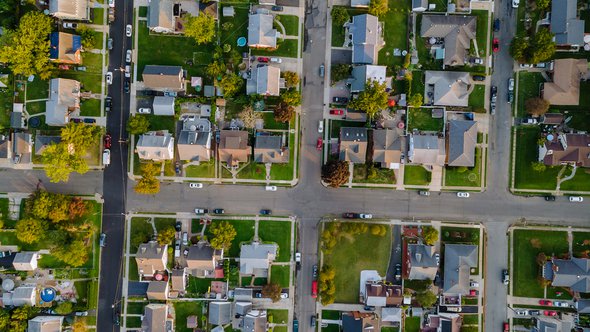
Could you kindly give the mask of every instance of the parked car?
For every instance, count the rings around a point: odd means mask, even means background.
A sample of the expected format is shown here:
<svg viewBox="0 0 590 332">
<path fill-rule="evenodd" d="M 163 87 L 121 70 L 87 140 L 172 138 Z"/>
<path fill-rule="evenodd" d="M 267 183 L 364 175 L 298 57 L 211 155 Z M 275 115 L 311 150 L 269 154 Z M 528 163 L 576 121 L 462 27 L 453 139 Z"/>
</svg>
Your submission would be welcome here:
<svg viewBox="0 0 590 332">
<path fill-rule="evenodd" d="M 320 64 L 319 71 L 319 76 L 322 78 L 324 78 L 325 72 L 325 67 L 323 63 L 321 66 Z"/>
<path fill-rule="evenodd" d="M 482 75 L 473 75 L 472 77 L 474 81 L 485 81 L 485 79 L 486 77 Z"/>
<path fill-rule="evenodd" d="M 519 6 L 520 1 L 518 0 L 512 0 L 512 7 L 514 8 L 518 8 Z"/>
<path fill-rule="evenodd" d="M 349 99 L 346 97 L 333 97 L 333 102 L 336 103 L 343 103 L 343 104 L 347 103 Z"/>
<path fill-rule="evenodd" d="M 583 202 L 583 197 L 581 196 L 570 196 L 569 199 L 570 202 Z"/>
<path fill-rule="evenodd" d="M 318 133 L 323 133 L 323 120 L 320 120 L 318 126 Z"/>
<path fill-rule="evenodd" d="M 110 8 L 114 8 L 115 6 L 115 0 L 108 0 L 108 5 Z"/>
<path fill-rule="evenodd" d="M 395 279 L 399 281 L 400 279 L 401 281 L 401 266 L 398 262 L 398 264 L 396 264 L 395 269 Z"/>
<path fill-rule="evenodd" d="M 462 307 L 447 307 L 447 311 L 454 312 L 462 312 Z"/>
<path fill-rule="evenodd" d="M 77 23 L 69 22 L 63 22 L 63 28 L 66 29 L 77 29 L 78 25 Z"/>
<path fill-rule="evenodd" d="M 260 214 L 263 215 L 271 215 L 272 211 L 269 209 L 262 209 L 261 211 L 260 209 Z"/>
<path fill-rule="evenodd" d="M 273 6 L 271 7 L 272 11 L 279 11 L 279 12 L 283 11 L 283 6 Z"/>
<path fill-rule="evenodd" d="M 127 80 L 124 81 L 124 86 L 123 86 L 125 94 L 126 93 L 130 93 L 130 82 Z"/>
<path fill-rule="evenodd" d="M 126 63 L 131 63 L 132 59 L 132 52 L 131 50 L 127 50 L 126 53 Z"/>
<path fill-rule="evenodd" d="M 361 214 L 359 215 L 360 219 L 371 219 L 373 218 L 372 214 Z"/>
<path fill-rule="evenodd" d="M 467 192 L 457 192 L 457 197 L 462 198 L 469 198 L 470 196 L 471 195 Z"/>
<path fill-rule="evenodd" d="M 323 140 L 320 136 L 317 140 L 316 147 L 317 150 L 320 151 L 322 150 L 323 144 Z"/>
<path fill-rule="evenodd" d="M 194 210 L 196 214 L 204 214 L 208 213 L 208 209 L 198 208 L 197 208 Z"/>
<path fill-rule="evenodd" d="M 475 288 L 479 288 L 479 283 L 475 281 L 470 281 L 470 287 Z"/>
<path fill-rule="evenodd" d="M 523 316 L 529 316 L 529 311 L 525 309 L 515 309 L 514 311 L 516 315 Z"/>
<path fill-rule="evenodd" d="M 2 258 L 10 256 L 13 253 L 9 250 L 5 251 L 0 252 L 0 258 Z"/>
<path fill-rule="evenodd" d="M 106 82 L 109 86 L 110 85 L 113 83 L 113 76 L 112 72 L 108 71 L 110 72 L 107 72 L 106 77 Z"/>
<path fill-rule="evenodd" d="M 109 38 L 107 44 L 109 50 L 112 50 L 113 46 L 113 39 L 111 38 Z"/>
<path fill-rule="evenodd" d="M 344 110 L 340 109 L 331 109 L 330 112 L 331 115 L 342 115 L 344 114 Z"/>
<path fill-rule="evenodd" d="M 182 228 L 182 223 L 179 221 L 178 220 L 175 224 L 175 230 L 178 232 L 180 232 Z"/>
<path fill-rule="evenodd" d="M 374 306 L 369 306 L 365 305 L 363 309 L 363 310 L 368 311 L 375 311 L 376 307 Z"/>
<path fill-rule="evenodd" d="M 130 65 L 126 65 L 125 68 L 125 76 L 126 78 L 130 78 L 131 76 L 131 69 Z"/>
<path fill-rule="evenodd" d="M 548 300 L 547 300 L 541 299 L 543 300 L 539 300 L 539 304 L 543 306 L 552 306 L 552 301 Z"/>
<path fill-rule="evenodd" d="M 277 186 L 266 186 L 265 189 L 267 191 L 277 191 Z"/>
<path fill-rule="evenodd" d="M 528 313 L 532 316 L 536 316 L 540 315 L 540 311 L 538 310 L 528 310 Z"/>
<path fill-rule="evenodd" d="M 314 328 L 316 327 L 316 316 L 312 316 L 311 319 L 311 327 Z M 314 297 L 318 297 L 316 296 L 318 295 L 314 296 Z"/>
<path fill-rule="evenodd" d="M 510 78 L 508 82 L 508 91 L 514 91 L 515 82 L 514 78 Z"/>
<path fill-rule="evenodd" d="M 270 62 L 277 63 L 282 63 L 282 59 L 280 58 L 275 57 L 271 57 L 270 60 Z"/>
<path fill-rule="evenodd" d="M 317 283 L 318 284 L 317 280 L 313 280 L 312 283 L 312 289 L 311 294 L 313 298 L 317 298 L 318 287 Z"/>
<path fill-rule="evenodd" d="M 182 243 L 184 246 L 188 245 L 188 234 L 187 232 L 183 232 L 182 237 Z"/>
<path fill-rule="evenodd" d="M 312 277 L 315 281 L 318 277 L 318 268 L 316 264 L 314 264 L 312 268 Z"/>
<path fill-rule="evenodd" d="M 203 184 L 201 183 L 189 183 L 189 188 L 194 189 L 199 189 L 203 188 Z"/>
<path fill-rule="evenodd" d="M 508 322 L 504 322 L 503 324 L 503 328 L 504 332 L 508 332 L 510 327 Z"/>
<path fill-rule="evenodd" d="M 224 212 L 224 209 L 220 208 L 215 208 L 214 210 L 213 208 L 213 213 L 216 214 L 224 214 L 225 210 Z"/>
<path fill-rule="evenodd" d="M 300 252 L 296 252 L 295 255 L 295 262 L 299 264 L 301 263 L 301 254 Z"/>
<path fill-rule="evenodd" d="M 151 112 L 151 108 L 139 108 L 138 111 L 139 114 L 150 114 Z"/>
<path fill-rule="evenodd" d="M 131 37 L 132 35 L 132 25 L 129 24 L 127 25 L 126 26 L 125 32 L 127 37 Z"/>
<path fill-rule="evenodd" d="M 99 242 L 101 247 L 105 247 L 106 245 L 106 235 L 105 233 L 101 233 L 100 236 L 100 240 Z"/>
<path fill-rule="evenodd" d="M 499 51 L 499 40 L 498 38 L 494 38 L 493 41 L 492 48 L 493 46 L 493 51 L 494 53 Z"/>
<path fill-rule="evenodd" d="M 544 313 L 543 314 L 546 316 L 556 316 L 557 314 L 557 312 L 555 311 L 550 310 L 546 310 L 542 312 Z"/>
<path fill-rule="evenodd" d="M 441 254 L 437 253 L 435 254 L 435 258 L 437 266 L 440 265 L 440 255 Z"/>
<path fill-rule="evenodd" d="M 77 123 L 81 123 L 83 122 L 82 119 L 78 118 L 74 118 L 70 119 L 70 122 Z"/>
<path fill-rule="evenodd" d="M 82 120 L 84 121 L 82 122 L 89 124 L 91 124 L 96 123 L 96 119 L 90 118 L 86 118 Z"/>
<path fill-rule="evenodd" d="M 112 142 L 112 138 L 110 134 L 106 134 L 104 138 L 104 147 L 108 149 L 112 148 L 111 147 Z"/>
<path fill-rule="evenodd" d="M 493 24 L 493 28 L 495 32 L 498 32 L 500 29 L 500 19 L 495 19 Z"/>
<path fill-rule="evenodd" d="M 88 311 L 78 311 L 74 313 L 76 317 L 77 316 L 82 316 L 80 317 L 88 316 Z"/>
<path fill-rule="evenodd" d="M 490 105 L 490 111 L 493 116 L 495 113 L 496 108 L 496 104 L 495 102 L 491 102 Z"/>
<path fill-rule="evenodd" d="M 430 192 L 425 190 L 421 190 L 417 192 L 419 193 L 418 194 L 421 196 L 430 196 Z"/>
<path fill-rule="evenodd" d="M 270 60 L 270 58 L 268 57 L 258 57 L 257 60 L 259 62 L 268 63 Z"/>
<path fill-rule="evenodd" d="M 495 98 L 493 97 L 497 96 L 497 86 L 493 86 L 495 85 L 491 86 L 491 98 Z"/>
<path fill-rule="evenodd" d="M 285 292 L 283 292 L 282 294 L 281 292 L 280 298 L 283 299 L 287 299 L 289 296 L 289 294 Z"/>
<path fill-rule="evenodd" d="M 112 98 L 109 96 L 108 95 L 105 99 L 105 110 L 106 112 L 110 112 L 112 105 Z"/>
<path fill-rule="evenodd" d="M 179 241 L 178 240 L 175 242 L 174 257 L 178 258 L 179 256 L 180 258 L 181 253 L 180 248 L 181 250 L 181 245 Z"/>
<path fill-rule="evenodd" d="M 545 195 L 544 198 L 545 201 L 555 201 L 556 199 L 557 198 L 553 195 Z"/>
<path fill-rule="evenodd" d="M 106 166 L 110 165 L 110 149 L 104 149 L 102 159 L 103 165 Z"/>
<path fill-rule="evenodd" d="M 508 285 L 509 283 L 509 273 L 507 269 L 504 269 L 502 272 L 502 280 L 504 285 Z"/>
<path fill-rule="evenodd" d="M 571 306 L 566 302 L 555 301 L 554 304 L 554 306 L 559 307 L 565 308 L 569 308 Z"/>
</svg>

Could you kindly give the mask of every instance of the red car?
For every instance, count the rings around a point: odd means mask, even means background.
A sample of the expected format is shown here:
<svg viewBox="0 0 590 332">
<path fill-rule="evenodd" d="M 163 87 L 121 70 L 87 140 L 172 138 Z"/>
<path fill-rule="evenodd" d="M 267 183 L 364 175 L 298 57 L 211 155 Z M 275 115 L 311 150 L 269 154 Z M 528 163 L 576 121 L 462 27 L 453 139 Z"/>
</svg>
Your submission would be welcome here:
<svg viewBox="0 0 590 332">
<path fill-rule="evenodd" d="M 109 149 L 111 148 L 111 136 L 110 134 L 106 134 L 104 138 L 104 148 Z"/>
<path fill-rule="evenodd" d="M 340 109 L 331 109 L 330 112 L 331 115 L 342 115 L 344 114 L 344 110 Z"/>
<path fill-rule="evenodd" d="M 543 312 L 545 316 L 556 316 L 557 314 L 557 312 L 555 311 L 545 311 Z"/>
<path fill-rule="evenodd" d="M 503 324 L 503 328 L 504 332 L 508 332 L 509 330 L 509 324 L 508 322 L 504 322 Z"/>
<path fill-rule="evenodd" d="M 316 280 L 312 281 L 312 296 L 313 298 L 317 298 L 318 289 L 318 285 Z"/>
<path fill-rule="evenodd" d="M 266 57 L 258 57 L 258 62 L 261 62 L 266 63 L 270 61 L 270 58 Z"/>
<path fill-rule="evenodd" d="M 541 305 L 548 306 L 552 306 L 553 302 L 552 304 L 552 301 L 548 300 L 539 300 L 539 304 Z"/>
<path fill-rule="evenodd" d="M 498 38 L 494 38 L 493 41 L 493 52 L 498 52 L 499 50 L 499 42 Z"/>
<path fill-rule="evenodd" d="M 319 137 L 317 141 L 316 148 L 319 152 L 321 150 L 323 145 L 323 141 L 321 137 Z"/>
</svg>

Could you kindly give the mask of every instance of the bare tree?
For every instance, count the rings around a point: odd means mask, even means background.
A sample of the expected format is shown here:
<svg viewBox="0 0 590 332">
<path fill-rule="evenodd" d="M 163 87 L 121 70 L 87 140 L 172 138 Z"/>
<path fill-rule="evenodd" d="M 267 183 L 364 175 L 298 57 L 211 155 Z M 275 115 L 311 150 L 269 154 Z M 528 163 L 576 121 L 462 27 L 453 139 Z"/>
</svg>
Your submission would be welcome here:
<svg viewBox="0 0 590 332">
<path fill-rule="evenodd" d="M 260 113 L 254 111 L 252 107 L 250 106 L 246 106 L 239 114 L 239 118 L 241 119 L 244 124 L 245 127 L 251 129 L 255 127 L 256 121 L 257 120 L 261 118 Z"/>
</svg>

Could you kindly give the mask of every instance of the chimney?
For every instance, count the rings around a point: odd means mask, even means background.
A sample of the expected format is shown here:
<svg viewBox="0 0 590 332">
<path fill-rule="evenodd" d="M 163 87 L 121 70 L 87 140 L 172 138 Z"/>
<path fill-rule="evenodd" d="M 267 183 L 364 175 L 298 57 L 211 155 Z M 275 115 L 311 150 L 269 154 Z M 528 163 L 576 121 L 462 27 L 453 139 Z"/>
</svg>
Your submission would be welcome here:
<svg viewBox="0 0 590 332">
<path fill-rule="evenodd" d="M 162 248 L 158 247 L 157 246 L 156 251 L 159 255 L 161 251 L 161 249 Z"/>
</svg>

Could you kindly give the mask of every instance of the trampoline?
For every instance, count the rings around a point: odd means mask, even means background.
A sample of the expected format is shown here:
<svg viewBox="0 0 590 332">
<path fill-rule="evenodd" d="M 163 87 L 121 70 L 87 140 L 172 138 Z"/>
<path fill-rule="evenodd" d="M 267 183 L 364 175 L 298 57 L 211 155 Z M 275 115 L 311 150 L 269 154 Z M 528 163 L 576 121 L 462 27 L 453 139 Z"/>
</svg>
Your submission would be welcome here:
<svg viewBox="0 0 590 332">
<path fill-rule="evenodd" d="M 29 126 L 33 128 L 38 128 L 40 124 L 40 121 L 38 117 L 33 117 L 28 120 Z"/>
<path fill-rule="evenodd" d="M 237 46 L 240 47 L 244 47 L 246 45 L 247 41 L 245 37 L 239 37 L 237 40 Z"/>
<path fill-rule="evenodd" d="M 42 301 L 47 303 L 52 301 L 54 300 L 56 296 L 56 292 L 54 288 L 49 287 L 43 289 L 40 294 L 40 297 Z"/>
</svg>

